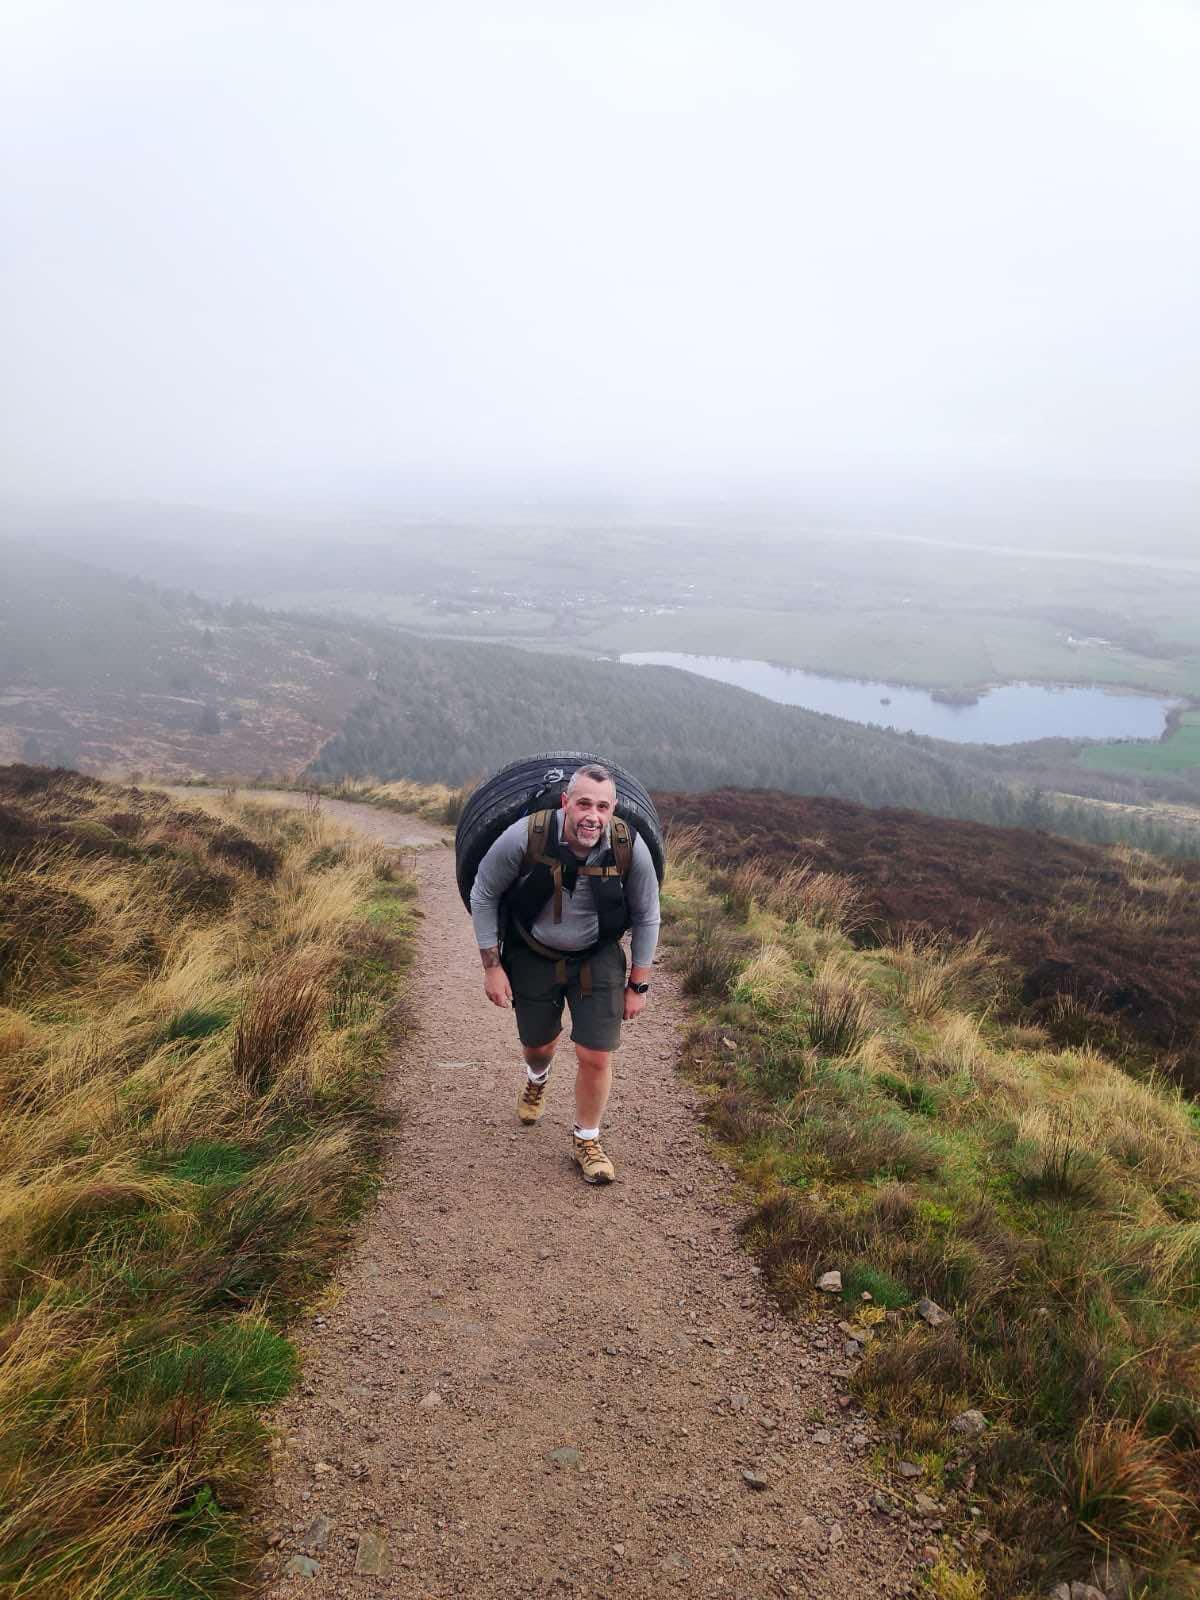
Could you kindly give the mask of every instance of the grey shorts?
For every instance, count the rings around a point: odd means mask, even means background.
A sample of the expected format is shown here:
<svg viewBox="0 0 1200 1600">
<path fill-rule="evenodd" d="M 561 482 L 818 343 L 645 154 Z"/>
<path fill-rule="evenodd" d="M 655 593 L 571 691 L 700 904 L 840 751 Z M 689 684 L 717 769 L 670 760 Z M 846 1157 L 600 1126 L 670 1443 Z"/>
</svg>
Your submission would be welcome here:
<svg viewBox="0 0 1200 1600">
<path fill-rule="evenodd" d="M 504 946 L 504 965 L 510 979 L 519 1037 L 523 1045 L 536 1048 L 552 1042 L 561 1032 L 564 1000 L 571 1011 L 572 1041 L 589 1049 L 608 1052 L 618 1048 L 624 1008 L 626 959 L 623 947 L 616 943 L 602 947 L 588 958 L 591 974 L 591 995 L 583 995 L 580 979 L 581 959 L 566 956 L 566 985 L 557 982 L 556 963 L 536 954 L 515 935 Z"/>
</svg>

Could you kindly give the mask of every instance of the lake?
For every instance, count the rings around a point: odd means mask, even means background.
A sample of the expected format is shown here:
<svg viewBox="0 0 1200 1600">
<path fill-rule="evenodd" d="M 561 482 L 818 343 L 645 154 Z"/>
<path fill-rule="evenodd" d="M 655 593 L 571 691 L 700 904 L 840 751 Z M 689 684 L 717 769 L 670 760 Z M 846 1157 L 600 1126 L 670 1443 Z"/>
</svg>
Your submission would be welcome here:
<svg viewBox="0 0 1200 1600">
<path fill-rule="evenodd" d="M 936 698 L 930 691 L 901 685 L 834 677 L 754 660 L 671 652 L 630 652 L 619 657 L 626 664 L 672 666 L 751 691 L 772 700 L 856 721 L 958 742 L 1008 744 L 1052 737 L 1107 739 L 1126 738 L 1156 739 L 1163 733 L 1168 712 L 1179 703 L 1176 699 L 1093 687 L 1012 683 L 985 690 L 973 704 L 950 704 Z"/>
</svg>

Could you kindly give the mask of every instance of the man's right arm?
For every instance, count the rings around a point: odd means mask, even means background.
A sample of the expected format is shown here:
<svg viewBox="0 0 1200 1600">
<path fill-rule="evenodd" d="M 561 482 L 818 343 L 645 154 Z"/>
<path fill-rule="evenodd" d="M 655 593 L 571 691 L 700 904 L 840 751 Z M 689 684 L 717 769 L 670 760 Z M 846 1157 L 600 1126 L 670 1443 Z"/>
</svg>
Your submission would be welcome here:
<svg viewBox="0 0 1200 1600">
<path fill-rule="evenodd" d="M 484 972 L 484 985 L 487 996 L 496 1005 L 505 1006 L 511 1003 L 511 988 L 500 962 L 499 937 L 500 900 L 516 880 L 524 855 L 528 831 L 527 819 L 521 818 L 499 835 L 480 862 L 471 892 L 471 911 L 474 930 Z"/>
</svg>

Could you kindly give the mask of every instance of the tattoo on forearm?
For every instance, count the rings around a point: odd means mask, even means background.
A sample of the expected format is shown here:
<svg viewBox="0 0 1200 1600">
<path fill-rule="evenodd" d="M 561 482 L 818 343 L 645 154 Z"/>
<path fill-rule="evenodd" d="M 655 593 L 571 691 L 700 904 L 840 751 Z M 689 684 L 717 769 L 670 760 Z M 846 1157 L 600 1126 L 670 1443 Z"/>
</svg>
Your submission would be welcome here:
<svg viewBox="0 0 1200 1600">
<path fill-rule="evenodd" d="M 498 947 L 480 948 L 480 955 L 483 967 L 488 970 L 500 966 L 500 955 Z"/>
</svg>

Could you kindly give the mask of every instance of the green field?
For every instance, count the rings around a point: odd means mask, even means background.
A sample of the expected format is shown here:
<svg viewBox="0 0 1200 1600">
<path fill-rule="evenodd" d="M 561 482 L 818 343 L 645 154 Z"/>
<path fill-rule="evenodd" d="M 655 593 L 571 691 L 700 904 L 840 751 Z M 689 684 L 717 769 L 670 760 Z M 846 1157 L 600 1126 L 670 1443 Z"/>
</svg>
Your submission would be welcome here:
<svg viewBox="0 0 1200 1600">
<path fill-rule="evenodd" d="M 286 609 L 332 610 L 435 634 L 612 655 L 631 651 L 674 651 L 762 659 L 819 672 L 943 689 L 974 689 L 1014 681 L 1094 684 L 1200 697 L 1200 579 L 1189 565 L 1141 568 L 1099 557 L 1089 560 L 929 544 L 866 534 L 839 536 L 816 530 L 738 526 L 628 526 L 577 530 L 517 527 L 408 533 L 393 546 L 343 552 L 346 573 L 338 580 L 293 572 L 287 591 L 271 590 L 266 603 Z M 573 556 L 569 567 L 544 557 L 569 534 Z"/>
<path fill-rule="evenodd" d="M 1157 742 L 1125 742 L 1092 746 L 1082 752 L 1079 758 L 1080 764 L 1093 770 L 1126 772 L 1173 773 L 1200 768 L 1200 711 L 1184 712 L 1177 728 L 1168 740 Z"/>
</svg>

